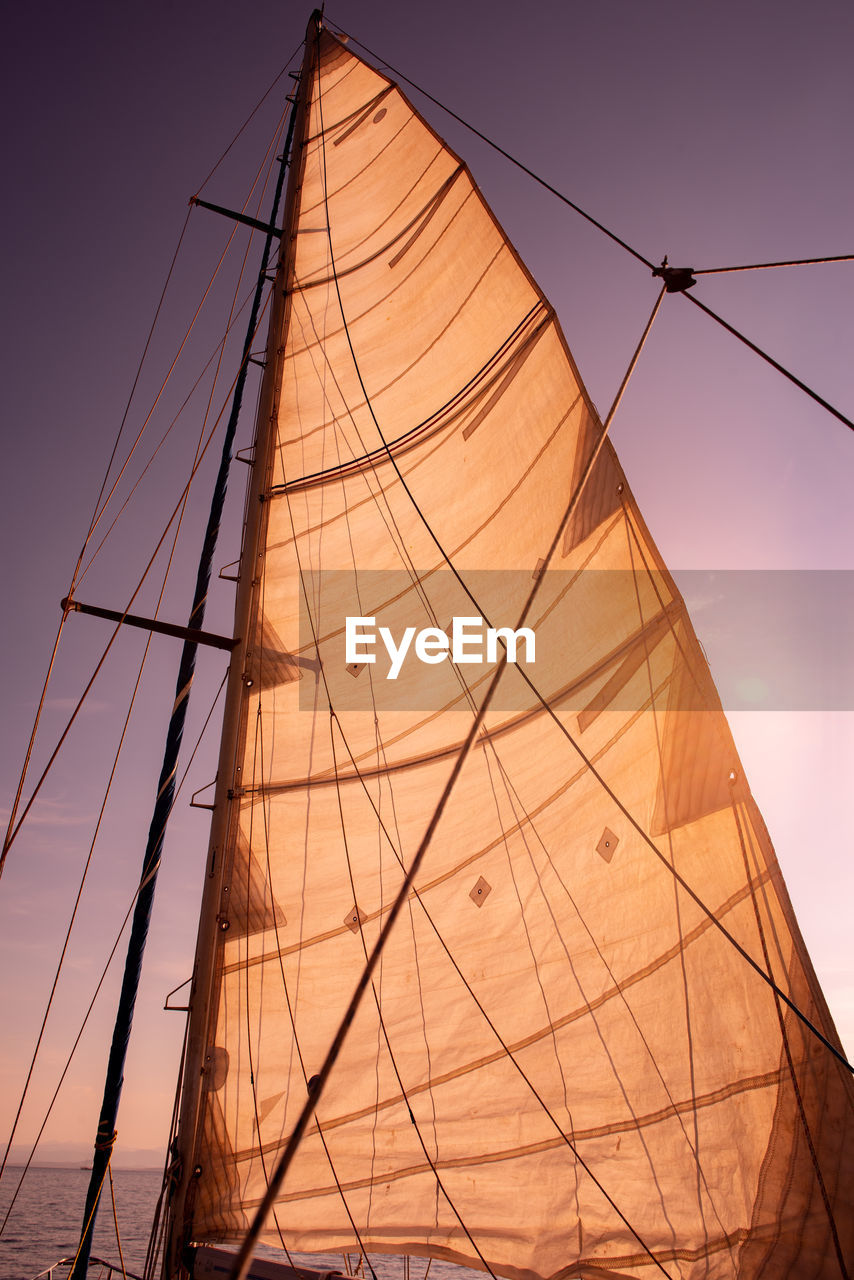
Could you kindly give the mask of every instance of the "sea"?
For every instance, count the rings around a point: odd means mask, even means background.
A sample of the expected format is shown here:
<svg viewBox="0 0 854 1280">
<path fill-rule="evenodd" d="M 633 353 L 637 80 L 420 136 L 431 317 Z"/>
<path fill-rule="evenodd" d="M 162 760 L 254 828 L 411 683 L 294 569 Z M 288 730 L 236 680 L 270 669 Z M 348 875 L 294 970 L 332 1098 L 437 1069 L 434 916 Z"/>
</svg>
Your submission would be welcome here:
<svg viewBox="0 0 854 1280">
<path fill-rule="evenodd" d="M 90 1175 L 87 1169 L 62 1167 L 36 1167 L 28 1171 L 0 1240 L 0 1280 L 31 1280 L 47 1271 L 61 1259 L 75 1254 L 80 1233 L 82 1214 Z M 131 1170 L 115 1169 L 113 1177 L 122 1254 L 127 1272 L 142 1276 L 151 1224 L 162 1178 L 161 1170 Z M 96 1222 L 92 1254 L 119 1267 L 119 1255 L 108 1183 Z M 0 1184 L 0 1223 L 4 1219 L 23 1170 L 8 1166 Z M 54 1272 L 54 1280 L 66 1280 L 68 1268 L 63 1267 Z M 99 1268 L 91 1267 L 92 1280 L 99 1276 Z"/>
<path fill-rule="evenodd" d="M 87 1169 L 63 1167 L 37 1167 L 29 1169 L 0 1240 L 0 1280 L 35 1280 L 49 1275 L 60 1259 L 75 1256 L 89 1176 Z M 127 1277 L 142 1277 L 150 1229 L 161 1184 L 161 1171 L 116 1169 L 113 1176 L 121 1251 Z M 113 1213 L 107 1184 L 97 1220 L 91 1256 L 109 1264 L 106 1268 L 90 1263 L 89 1280 L 109 1280 L 109 1266 L 114 1267 L 113 1280 L 119 1280 L 122 1274 Z M 414 1259 L 404 1268 L 401 1258 L 372 1258 L 378 1280 L 425 1280 L 426 1259 Z M 429 1266 L 429 1280 L 483 1280 L 483 1275 L 436 1261 Z M 23 1170 L 8 1166 L 0 1183 L 0 1224 L 4 1219 Z M 350 1271 L 341 1255 L 294 1258 L 315 1267 Z M 53 1280 L 66 1280 L 70 1269 L 64 1266 L 53 1271 Z M 260 1245 L 257 1257 L 282 1257 Z"/>
</svg>

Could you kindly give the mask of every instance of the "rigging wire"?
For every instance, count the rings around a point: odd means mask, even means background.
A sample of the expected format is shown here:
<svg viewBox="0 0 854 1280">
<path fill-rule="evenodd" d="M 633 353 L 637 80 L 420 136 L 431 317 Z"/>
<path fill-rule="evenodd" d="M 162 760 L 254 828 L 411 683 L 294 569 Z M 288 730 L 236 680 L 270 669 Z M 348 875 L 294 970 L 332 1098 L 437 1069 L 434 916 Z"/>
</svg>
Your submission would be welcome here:
<svg viewBox="0 0 854 1280">
<path fill-rule="evenodd" d="M 245 365 L 243 361 L 228 390 L 222 407 L 213 425 L 187 481 L 147 564 L 123 612 L 123 616 L 129 612 L 147 577 L 158 555 L 173 522 L 176 518 L 194 481 L 208 448 L 213 440 L 229 401 L 229 396 L 234 389 Z M 7 841 L 6 850 L 11 847 L 28 815 L 37 796 L 81 708 L 105 662 L 110 651 L 122 628 L 121 620 L 116 626 L 57 743 L 15 827 Z M 258 321 L 263 317 L 263 309 Z"/>
<path fill-rule="evenodd" d="M 709 316 L 783 376 L 795 385 L 833 416 L 854 432 L 854 422 L 808 386 L 800 379 L 704 303 L 692 293 L 682 293 L 688 300 Z"/>
<path fill-rule="evenodd" d="M 108 1171 L 113 1215 L 114 1226 L 121 1270 L 123 1280 L 128 1280 L 123 1254 L 121 1242 L 115 1193 L 111 1161 L 107 1167 Z"/>
<path fill-rule="evenodd" d="M 233 229 L 176 354 L 151 407 L 105 499 L 104 494 L 142 372 L 183 242 L 193 208 L 190 204 L 166 276 L 126 403 L 83 544 L 65 595 L 70 600 L 76 587 L 85 575 L 114 525 L 115 520 L 84 569 L 83 560 L 89 543 L 162 395 L 193 328 L 236 232 L 237 226 Z M 10 848 L 21 825 L 16 819 L 54 666 L 67 615 L 64 611 L 58 627 L 8 822 L 0 858 L 0 878 Z M 270 154 L 281 133 L 283 121 L 287 113 L 287 106 L 280 117 L 266 153 L 260 164 L 242 208 L 246 208 Z M 246 121 L 203 183 L 202 189 L 292 61 L 293 55 Z M 34 792 L 25 810 L 24 817 L 29 810 L 34 796 Z M 44 780 L 44 775 L 38 782 L 39 788 Z M 228 336 L 227 328 L 221 345 Z M 131 493 L 137 488 L 141 475 Z"/>
<path fill-rule="evenodd" d="M 142 678 L 149 654 L 153 637 L 150 633 L 145 644 L 138 671 L 93 834 L 47 1003 L 12 1128 L 0 1166 L 0 1178 L 4 1170 L 27 1094 L 57 987 L 92 858 L 109 798 Z M 159 614 L 175 555 L 189 496 L 189 484 L 185 489 L 160 587 L 158 598 L 152 614 L 156 620 Z M 207 420 L 216 385 L 219 365 L 210 389 L 207 407 L 201 423 L 194 464 L 198 464 L 200 451 L 203 444 Z M 245 256 L 234 294 L 239 288 L 246 260 Z M 233 318 L 234 306 L 232 302 L 232 314 L 229 318 L 229 327 Z M 220 343 L 220 362 L 224 343 Z"/>
<path fill-rule="evenodd" d="M 173 1154 L 177 1127 L 183 1076 L 188 1044 L 189 1019 L 187 1015 L 184 1025 L 184 1031 L 173 1100 L 173 1104 L 160 1189 L 152 1218 L 143 1270 L 144 1280 L 154 1280 L 154 1272 L 165 1245 L 165 1232 L 166 1224 L 163 1208 L 175 1177 L 176 1160 Z"/>
<path fill-rule="evenodd" d="M 596 228 L 652 271 L 655 265 L 615 233 L 587 212 L 568 197 L 491 139 L 382 58 L 353 36 L 348 36 L 349 40 L 364 50 L 369 56 L 392 72 L 394 76 L 403 81 L 454 119 L 466 129 L 485 143 Z"/>
<path fill-rule="evenodd" d="M 574 211 L 633 257 L 655 272 L 654 264 L 620 237 L 499 145 L 354 37 L 348 36 L 349 40 L 364 50 L 372 58 L 414 89 Z M 854 422 L 713 311 L 683 289 L 681 293 L 701 308 L 729 332 L 745 344 L 786 378 L 850 429 L 854 430 Z M 816 263 L 854 260 L 854 255 L 840 255 L 831 257 L 797 260 L 743 267 L 707 268 L 702 274 L 724 271 L 746 270 L 781 266 L 810 265 Z"/>
<path fill-rule="evenodd" d="M 673 827 L 670 816 L 667 778 L 662 741 L 662 733 L 650 657 L 646 625 L 641 599 L 639 575 L 632 544 L 633 530 L 629 521 L 625 494 L 621 492 L 620 497 L 635 600 L 643 648 L 658 765 L 669 861 L 675 867 L 676 857 L 673 838 Z M 700 1140 L 698 1119 L 695 1052 L 690 993 L 685 950 L 685 935 L 678 883 L 674 880 L 672 884 L 674 899 L 676 930 L 679 942 L 679 961 L 685 1020 L 686 1052 L 688 1065 L 696 1162 L 696 1188 L 697 1204 L 707 1250 L 709 1246 L 709 1235 L 703 1203 L 702 1186 L 704 1179 L 699 1158 Z M 731 1259 L 735 1267 L 736 1260 L 730 1244 Z M 654 588 L 658 596 L 658 583 Z"/>
<path fill-rule="evenodd" d="M 144 852 L 142 878 L 145 885 L 137 898 L 128 945 L 98 1125 L 100 1132 L 113 1127 L 119 1106 L 125 1061 L 152 909 L 158 869 L 161 863 L 166 823 L 174 804 L 175 779 L 190 693 L 195 675 L 198 645 L 191 637 L 192 629 L 202 627 L 209 590 L 212 562 L 225 507 L 233 445 L 239 419 L 247 367 L 267 275 L 263 269 L 258 274 L 256 290 L 237 377 L 233 381 L 233 395 L 222 442 L 197 570 L 188 624 L 190 631 L 183 642 L 175 687 L 175 699 L 169 719 L 154 808 Z M 290 112 L 287 139 L 279 165 L 270 223 L 276 218 L 293 134 L 294 112 Z M 98 1173 L 103 1163 L 97 1145 L 87 1195 L 87 1206 L 95 1201 Z M 81 1265 L 74 1268 L 75 1280 L 85 1274 L 90 1245 L 88 1226 L 81 1240 Z M 262 262 L 271 250 L 275 233 L 272 224 L 266 233 Z"/>
<path fill-rule="evenodd" d="M 294 1152 L 307 1125 L 313 1104 L 310 1098 L 305 1106 L 277 1167 L 274 1181 L 268 1188 L 267 1195 L 259 1208 L 235 1263 L 233 1272 L 234 1280 L 242 1280 L 248 1266 L 248 1261 L 254 1241 L 266 1212 L 275 1199 L 277 1192 Z M 317 1081 L 315 1100 L 319 1096 L 332 1065 L 336 1058 L 350 1023 L 375 966 L 385 938 L 402 904 L 400 892 L 390 907 L 389 915 L 372 952 L 347 1012 L 342 1022 Z M 444 802 L 459 773 L 463 760 L 471 748 L 477 728 L 482 721 L 486 707 L 506 665 L 506 651 L 497 668 L 483 704 L 473 727 L 458 754 L 456 762 L 442 797 L 439 802 L 405 881 L 411 884 L 421 858 L 440 818 Z M 578 497 L 602 446 L 615 409 L 625 385 L 625 379 L 616 400 L 603 428 L 603 432 L 594 448 L 590 459 L 568 508 L 545 562 L 547 566 L 555 550 L 560 534 L 568 521 L 576 504 Z M 619 802 L 601 776 L 570 736 L 572 743 L 594 775 L 605 788 L 615 801 L 663 862 L 665 866 L 669 866 L 666 860 L 655 847 L 648 836 L 644 833 Z M 763 978 L 762 971 L 711 912 L 704 908 L 711 921 L 726 935 Z M 339 304 L 356 370 L 361 383 L 361 377 L 347 326 L 339 291 Z M 534 584 L 528 603 L 522 613 L 518 625 L 522 625 L 537 589 L 539 579 Z M 674 868 L 670 868 L 672 873 L 698 903 L 702 907 L 697 896 L 685 883 L 681 876 L 676 873 Z M 808 1025 L 812 1025 L 781 991 L 781 995 Z M 389 456 L 402 483 L 406 489 L 405 482 L 389 449 Z M 369 408 L 371 408 L 367 391 L 362 381 L 362 390 Z M 372 414 L 381 439 L 384 438 L 374 415 Z M 816 1029 L 816 1034 L 832 1049 L 833 1048 Z M 663 289 L 656 303 L 656 311 L 663 295 Z M 407 487 L 407 491 L 414 505 L 414 500 Z M 554 712 L 550 713 L 559 725 Z M 321 116 L 321 137 L 322 135 L 322 114 Z M 430 529 L 425 519 L 425 526 Z M 661 1265 L 656 1258 L 656 1265 Z M 327 226 L 329 225 L 327 211 Z M 562 731 L 566 732 L 561 724 Z"/>
<path fill-rule="evenodd" d="M 0 1179 L 5 1170 L 11 1147 L 27 1096 L 60 976 L 62 971 L 71 935 L 77 915 L 88 873 L 121 753 L 149 650 L 152 637 L 149 635 L 133 690 L 100 809 L 62 947 L 26 1077 L 0 1167 Z"/>
<path fill-rule="evenodd" d="M 76 585 L 80 585 L 97 557 L 108 540 L 149 470 L 201 384 L 203 379 L 216 360 L 220 357 L 235 322 L 244 312 L 252 297 L 253 290 L 248 291 L 238 309 L 205 363 L 184 399 L 154 447 L 123 502 L 79 576 Z"/>
<path fill-rule="evenodd" d="M 224 150 L 195 193 L 197 197 L 206 187 L 211 178 L 220 166 L 259 110 L 269 95 L 288 70 L 299 54 L 305 41 L 301 40 L 286 62 Z"/>
<path fill-rule="evenodd" d="M 136 388 L 180 250 L 192 210 L 188 210 L 178 239 L 137 369 L 136 373 L 94 507 L 89 526 L 70 581 L 66 596 L 70 598 L 75 587 L 87 546 L 98 519 L 98 510 L 121 438 Z M 0 857 L 0 878 L 3 872 L 8 852 L 17 831 L 16 822 L 17 815 L 53 670 L 67 615 L 64 611 L 59 623 L 34 719 L 33 725 L 9 818 Z"/>
<path fill-rule="evenodd" d="M 593 775 L 646 843 L 715 926 L 730 942 L 760 977 L 773 988 L 792 1010 L 840 1062 L 854 1075 L 854 1069 L 840 1050 L 816 1027 L 787 995 L 769 977 L 713 912 L 670 864 L 646 832 L 618 798 L 544 697 L 536 688 L 524 668 L 518 667 L 518 672 Z M 339 291 L 339 304 L 350 351 L 367 406 L 398 478 L 424 525 L 447 564 L 475 606 L 479 606 L 424 516 L 405 480 L 390 446 L 386 441 L 375 415 L 358 364 Z M 581 493 L 606 438 L 609 427 L 666 289 L 662 287 L 646 329 L 603 425 L 603 430 L 579 481 L 561 528 L 565 527 L 574 510 Z M 547 567 L 555 547 L 544 560 L 543 571 Z M 523 610 L 523 616 L 517 624 L 517 630 L 528 613 Z M 506 663 L 506 650 L 501 663 Z M 481 615 L 489 623 L 481 609 Z"/>
<path fill-rule="evenodd" d="M 144 434 L 172 376 L 240 227 L 235 221 L 177 350 L 146 415 L 106 497 L 99 508 L 86 540 L 86 546 L 106 510 Z M 278 119 L 275 129 L 257 169 L 240 211 L 245 212 L 263 174 L 264 180 L 256 205 L 255 213 L 260 211 L 272 170 L 272 154 L 281 140 L 281 134 L 287 114 L 287 106 Z M 220 360 L 233 323 L 254 292 L 254 286 L 236 314 L 233 300 L 230 314 L 222 336 L 214 351 L 220 351 Z M 117 521 L 117 515 L 80 575 L 80 581 L 85 576 Z M 247 239 L 235 293 L 243 274 L 251 245 L 253 232 Z M 157 448 L 125 500 L 120 515 L 157 453 Z M 161 440 L 162 444 L 180 414 L 180 409 Z M 209 359 L 192 390 L 197 386 L 210 364 Z M 183 409 L 191 396 L 187 396 L 181 409 Z"/>
<path fill-rule="evenodd" d="M 776 262 L 771 262 L 709 268 L 692 268 L 691 272 L 694 276 L 699 275 L 717 274 L 805 265 L 825 264 L 829 263 L 854 261 L 854 255 L 847 254 Z"/>
<path fill-rule="evenodd" d="M 60 1091 L 103 985 L 139 895 L 151 876 L 151 872 L 137 884 L 84 1015 L 80 1026 L 64 1065 L 10 1202 L 0 1227 L 0 1237 L 3 1234 L 28 1172 Z M 172 808 L 176 804 L 219 699 L 225 686 L 226 678 L 224 675 L 173 797 Z"/>
</svg>

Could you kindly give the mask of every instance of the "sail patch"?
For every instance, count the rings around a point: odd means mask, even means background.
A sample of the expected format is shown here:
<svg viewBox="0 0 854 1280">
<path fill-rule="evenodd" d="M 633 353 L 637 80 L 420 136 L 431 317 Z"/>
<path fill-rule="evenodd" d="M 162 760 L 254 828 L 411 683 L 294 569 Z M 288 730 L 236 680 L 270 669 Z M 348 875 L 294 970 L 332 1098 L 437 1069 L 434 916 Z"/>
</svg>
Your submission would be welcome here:
<svg viewBox="0 0 854 1280">
<path fill-rule="evenodd" d="M 478 908 L 482 907 L 487 897 L 492 892 L 492 887 L 481 875 L 471 890 L 469 896 Z"/>
<path fill-rule="evenodd" d="M 610 863 L 613 857 L 620 839 L 611 829 L 606 826 L 598 843 L 596 846 L 596 850 L 606 863 Z"/>
<path fill-rule="evenodd" d="M 351 932 L 356 933 L 360 930 L 361 926 L 367 918 L 366 913 L 361 910 L 355 903 L 353 907 L 344 918 L 344 923 Z"/>
</svg>

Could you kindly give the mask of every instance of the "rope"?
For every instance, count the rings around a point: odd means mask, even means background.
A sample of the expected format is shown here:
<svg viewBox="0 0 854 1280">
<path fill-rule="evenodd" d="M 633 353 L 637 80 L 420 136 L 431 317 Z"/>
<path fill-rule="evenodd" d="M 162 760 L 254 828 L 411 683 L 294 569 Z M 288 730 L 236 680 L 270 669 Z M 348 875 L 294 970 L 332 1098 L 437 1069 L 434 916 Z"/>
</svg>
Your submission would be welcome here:
<svg viewBox="0 0 854 1280">
<path fill-rule="evenodd" d="M 88 874 L 96 843 L 118 765 L 149 650 L 150 636 L 144 651 L 107 783 L 75 900 L 36 1042 L 11 1130 L 0 1166 L 0 1178 L 4 1171 L 30 1085 L 60 976 Z M 166 584 L 164 580 L 161 598 Z"/>
<path fill-rule="evenodd" d="M 14 829 L 7 840 L 6 849 L 14 842 L 62 746 L 112 647 L 122 628 L 121 621 L 116 627 L 74 709 Z M 184 488 L 176 504 L 124 611 L 128 612 L 136 599 L 150 571 L 165 540 L 172 523 L 180 512 L 206 453 L 215 436 L 228 402 L 227 395 L 223 407 L 214 423 Z M 248 361 L 245 358 L 228 392 L 235 390 Z"/>
<path fill-rule="evenodd" d="M 107 1166 L 104 1170 L 97 1190 L 97 1194 L 92 1205 L 91 1210 L 86 1221 L 85 1226 L 72 1263 L 70 1274 L 72 1273 L 76 1266 L 80 1257 L 84 1242 L 87 1238 L 96 1212 L 100 1196 L 109 1166 L 109 1160 Z M 113 1142 L 117 1135 L 113 1134 Z M 108 1145 L 112 1146 L 112 1142 Z"/>
<path fill-rule="evenodd" d="M 94 507 L 89 526 L 65 596 L 71 598 L 79 575 L 85 551 L 101 513 L 99 507 L 126 422 L 130 408 L 168 287 L 188 224 L 190 213 L 188 209 L 173 255 L 137 369 L 136 373 Z M 0 859 L 0 878 L 3 871 L 8 852 L 17 832 L 16 819 L 29 767 L 65 620 L 64 613 L 59 624 L 35 716 L 32 729 L 9 818 Z"/>
<path fill-rule="evenodd" d="M 105 790 L 62 948 L 21 1096 L 0 1167 L 0 1177 L 4 1171 L 20 1117 L 27 1095 L 69 943 L 96 844 L 118 766 L 143 673 L 148 659 L 152 636 L 148 636 L 142 656 Z M 158 616 L 168 581 L 175 553 L 186 504 L 187 490 L 183 507 L 176 527 L 157 602 L 154 611 L 154 618 Z M 191 761 L 195 754 L 213 711 L 212 706 L 193 751 Z M 204 426 L 197 447 L 197 458 L 204 431 Z M 0 1236 L 6 1223 L 5 1219 L 0 1230 Z"/>
<path fill-rule="evenodd" d="M 113 1216 L 115 1232 L 120 1264 L 123 1280 L 128 1280 L 124 1262 L 123 1254 L 120 1236 L 113 1178 L 111 1164 L 110 1162 L 108 1168 Z M 113 1134 L 113 1141 L 115 1141 L 116 1134 Z"/>
</svg>

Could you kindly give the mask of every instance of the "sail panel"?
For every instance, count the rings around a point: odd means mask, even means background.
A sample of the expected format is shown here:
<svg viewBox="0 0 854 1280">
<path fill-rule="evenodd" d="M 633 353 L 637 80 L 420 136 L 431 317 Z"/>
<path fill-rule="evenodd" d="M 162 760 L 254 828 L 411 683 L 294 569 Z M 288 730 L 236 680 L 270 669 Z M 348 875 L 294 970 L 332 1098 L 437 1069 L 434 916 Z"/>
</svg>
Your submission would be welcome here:
<svg viewBox="0 0 854 1280">
<path fill-rule="evenodd" d="M 353 1223 L 367 1251 L 429 1255 L 531 1280 L 604 1268 L 623 1277 L 652 1275 L 652 1253 L 671 1277 L 838 1275 L 825 1196 L 844 1250 L 852 1250 L 851 1082 L 734 947 L 733 940 L 832 1037 L 767 836 L 750 797 L 702 652 L 608 444 L 543 581 L 530 620 L 543 640 L 543 661 L 511 670 L 462 773 L 282 1192 L 264 1238 L 306 1252 L 355 1247 Z M 547 301 L 522 267 L 465 169 L 392 85 L 324 31 L 312 87 L 269 485 L 221 900 L 208 1088 L 202 1096 L 194 1238 L 235 1240 L 259 1200 L 464 740 L 490 672 L 461 664 L 406 669 L 392 686 L 376 664 L 343 661 L 342 630 L 346 616 L 445 630 L 458 615 L 517 619 L 601 427 Z"/>
</svg>

